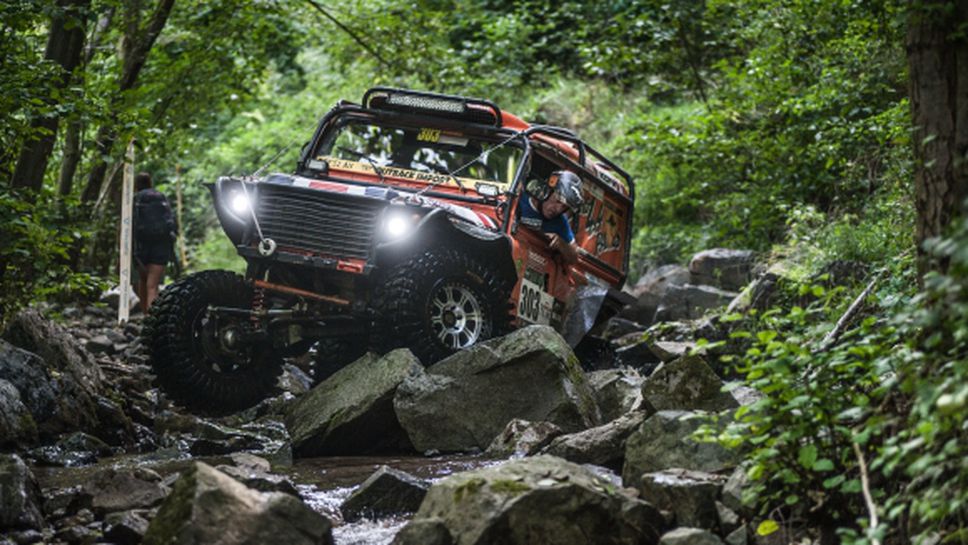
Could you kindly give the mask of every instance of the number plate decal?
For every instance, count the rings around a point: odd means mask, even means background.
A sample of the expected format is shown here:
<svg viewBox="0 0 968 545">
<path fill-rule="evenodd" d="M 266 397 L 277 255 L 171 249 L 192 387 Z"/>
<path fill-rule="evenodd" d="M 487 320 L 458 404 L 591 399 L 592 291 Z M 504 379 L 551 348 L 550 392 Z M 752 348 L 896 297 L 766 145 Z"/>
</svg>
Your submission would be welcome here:
<svg viewBox="0 0 968 545">
<path fill-rule="evenodd" d="M 546 293 L 536 284 L 526 279 L 523 279 L 519 298 L 518 315 L 521 319 L 531 323 L 548 325 L 551 320 L 554 303 L 554 299 L 550 294 Z"/>
</svg>

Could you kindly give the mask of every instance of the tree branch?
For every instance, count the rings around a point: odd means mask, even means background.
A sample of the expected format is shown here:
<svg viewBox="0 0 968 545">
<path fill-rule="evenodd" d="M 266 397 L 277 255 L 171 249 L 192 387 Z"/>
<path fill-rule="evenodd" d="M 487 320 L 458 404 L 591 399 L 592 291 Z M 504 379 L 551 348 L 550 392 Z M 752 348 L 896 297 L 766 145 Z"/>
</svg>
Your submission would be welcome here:
<svg viewBox="0 0 968 545">
<path fill-rule="evenodd" d="M 847 310 L 838 321 L 834 328 L 825 336 L 820 345 L 814 352 L 816 354 L 830 349 L 838 340 L 843 333 L 847 325 L 860 308 L 863 302 L 871 292 L 885 271 L 882 268 L 869 283 L 862 293 L 858 295 Z"/>
<path fill-rule="evenodd" d="M 391 64 L 372 48 L 359 36 L 351 29 L 338 20 L 323 8 L 319 3 L 314 0 L 305 0 L 308 4 L 352 38 L 355 42 L 372 55 L 385 67 L 389 68 Z"/>
<path fill-rule="evenodd" d="M 858 443 L 852 442 L 853 449 L 859 465 L 862 489 L 862 492 L 868 512 L 870 521 L 869 531 L 872 533 L 879 526 L 879 521 L 876 509 L 871 492 L 870 487 L 868 473 L 865 459 Z M 871 535 L 871 541 L 872 545 L 880 545 L 880 540 Z"/>
</svg>

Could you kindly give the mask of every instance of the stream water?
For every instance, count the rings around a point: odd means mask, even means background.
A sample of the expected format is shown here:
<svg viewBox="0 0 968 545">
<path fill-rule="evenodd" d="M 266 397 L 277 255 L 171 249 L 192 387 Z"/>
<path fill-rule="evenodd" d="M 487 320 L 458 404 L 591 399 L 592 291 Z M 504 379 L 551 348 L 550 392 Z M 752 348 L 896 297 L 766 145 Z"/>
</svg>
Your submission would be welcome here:
<svg viewBox="0 0 968 545">
<path fill-rule="evenodd" d="M 435 481 L 454 473 L 496 464 L 502 461 L 473 456 L 443 456 L 430 458 L 418 456 L 392 457 L 335 457 L 300 459 L 290 468 L 279 468 L 278 472 L 288 475 L 296 485 L 303 499 L 310 507 L 329 518 L 334 524 L 333 534 L 336 545 L 388 545 L 396 534 L 408 521 L 410 517 L 394 517 L 371 520 L 365 519 L 351 523 L 344 522 L 338 508 L 363 481 L 383 464 L 429 481 Z M 38 467 L 33 470 L 43 488 L 58 488 L 76 485 L 85 481 L 87 477 L 106 467 L 147 467 L 164 476 L 185 469 L 193 461 L 198 460 L 214 465 L 230 462 L 226 457 L 157 459 L 142 455 L 106 458 L 93 465 L 81 467 Z"/>
</svg>

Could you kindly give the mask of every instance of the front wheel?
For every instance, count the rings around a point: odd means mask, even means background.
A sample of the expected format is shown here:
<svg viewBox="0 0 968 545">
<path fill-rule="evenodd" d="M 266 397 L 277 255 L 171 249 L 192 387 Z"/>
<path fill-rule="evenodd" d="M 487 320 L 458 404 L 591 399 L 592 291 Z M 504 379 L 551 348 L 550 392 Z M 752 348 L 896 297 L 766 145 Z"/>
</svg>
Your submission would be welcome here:
<svg viewBox="0 0 968 545">
<path fill-rule="evenodd" d="M 377 335 L 381 335 L 381 344 L 384 348 L 407 347 L 425 364 L 429 365 L 457 351 L 492 337 L 506 333 L 510 328 L 511 317 L 509 300 L 510 286 L 504 282 L 493 268 L 455 249 L 432 249 L 415 256 L 399 265 L 380 279 L 374 303 L 379 317 Z"/>
<path fill-rule="evenodd" d="M 225 413 L 247 408 L 259 402 L 271 393 L 282 367 L 282 360 L 270 347 L 241 342 L 251 326 L 246 317 L 215 315 L 210 311 L 212 307 L 251 308 L 253 293 L 251 286 L 239 275 L 225 271 L 204 271 L 186 277 L 167 287 L 152 305 L 143 334 L 150 360 L 160 386 L 174 401 L 188 408 L 213 413 Z"/>
</svg>

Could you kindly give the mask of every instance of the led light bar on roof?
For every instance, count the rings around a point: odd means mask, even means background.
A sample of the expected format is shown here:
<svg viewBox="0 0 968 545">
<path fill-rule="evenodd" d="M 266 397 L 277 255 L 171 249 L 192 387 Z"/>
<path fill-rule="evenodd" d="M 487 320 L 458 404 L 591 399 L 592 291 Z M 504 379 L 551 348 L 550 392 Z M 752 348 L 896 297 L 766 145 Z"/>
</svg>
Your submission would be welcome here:
<svg viewBox="0 0 968 545">
<path fill-rule="evenodd" d="M 400 106 L 441 111 L 456 113 L 462 113 L 466 110 L 463 102 L 432 97 L 401 94 L 389 94 L 387 101 L 390 104 Z"/>
</svg>

